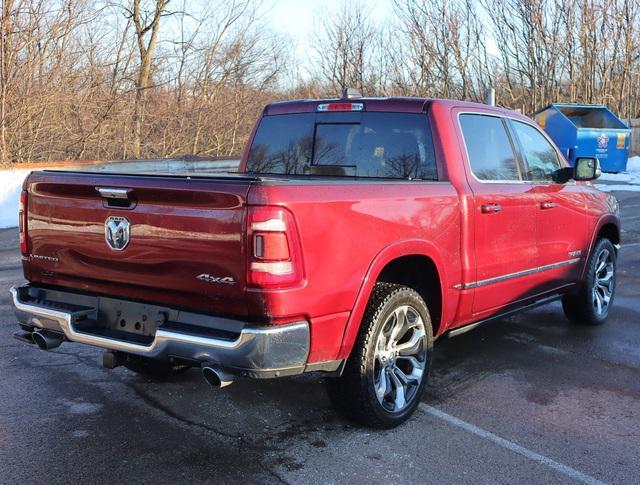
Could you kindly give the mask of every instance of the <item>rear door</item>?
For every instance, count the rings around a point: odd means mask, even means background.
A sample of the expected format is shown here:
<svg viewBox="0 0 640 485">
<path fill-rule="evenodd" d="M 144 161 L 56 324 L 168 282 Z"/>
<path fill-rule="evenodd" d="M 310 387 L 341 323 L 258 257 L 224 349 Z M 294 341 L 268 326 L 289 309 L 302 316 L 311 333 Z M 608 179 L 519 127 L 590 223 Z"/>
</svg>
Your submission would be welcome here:
<svg viewBox="0 0 640 485">
<path fill-rule="evenodd" d="M 468 157 L 467 177 L 474 195 L 474 214 L 476 279 L 465 283 L 465 288 L 474 288 L 473 313 L 480 316 L 497 312 L 507 304 L 530 295 L 535 289 L 535 281 L 528 272 L 535 267 L 537 259 L 535 216 L 536 198 L 529 184 L 524 183 L 521 166 L 515 145 L 509 133 L 507 120 L 501 117 L 480 113 L 460 113 L 459 119 Z"/>
<path fill-rule="evenodd" d="M 537 265 L 541 278 L 541 290 L 548 290 L 560 287 L 575 281 L 579 276 L 580 260 L 586 253 L 588 244 L 584 196 L 579 185 L 572 181 L 561 183 L 554 181 L 553 173 L 563 167 L 558 151 L 539 129 L 527 123 L 511 120 L 511 125 L 519 143 L 525 166 L 525 177 L 530 183 L 536 197 L 536 214 L 535 218 L 538 252 Z"/>
</svg>

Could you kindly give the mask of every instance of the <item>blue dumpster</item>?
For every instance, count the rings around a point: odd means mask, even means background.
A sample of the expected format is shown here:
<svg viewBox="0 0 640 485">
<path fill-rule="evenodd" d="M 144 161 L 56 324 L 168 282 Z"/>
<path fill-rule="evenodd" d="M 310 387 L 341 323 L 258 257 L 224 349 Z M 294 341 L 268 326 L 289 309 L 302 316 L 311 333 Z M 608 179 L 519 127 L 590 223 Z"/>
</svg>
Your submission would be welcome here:
<svg viewBox="0 0 640 485">
<path fill-rule="evenodd" d="M 621 172 L 626 170 L 630 141 L 631 130 L 604 105 L 590 105 L 553 103 L 545 108 L 535 113 L 534 117 L 537 123 L 542 127 L 561 150 L 572 167 L 578 157 L 597 157 L 604 172 Z"/>
</svg>

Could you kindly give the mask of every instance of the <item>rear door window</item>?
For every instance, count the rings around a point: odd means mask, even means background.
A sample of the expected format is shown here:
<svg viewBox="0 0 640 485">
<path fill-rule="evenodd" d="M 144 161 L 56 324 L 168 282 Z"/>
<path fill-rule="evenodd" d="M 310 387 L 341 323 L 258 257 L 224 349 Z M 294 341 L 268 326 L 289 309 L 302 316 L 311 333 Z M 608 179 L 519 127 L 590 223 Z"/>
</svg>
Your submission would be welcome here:
<svg viewBox="0 0 640 485">
<path fill-rule="evenodd" d="M 502 118 L 498 117 L 479 114 L 460 114 L 460 124 L 472 172 L 480 181 L 517 181 L 522 180 L 520 169 L 515 154 L 513 145 L 508 135 L 505 123 Z"/>
<path fill-rule="evenodd" d="M 266 116 L 262 119 L 250 151 L 246 171 L 254 173 L 343 176 L 352 176 L 376 178 L 423 179 L 437 180 L 437 172 L 433 144 L 427 116 L 423 114 L 367 112 L 363 113 L 297 114 Z"/>
</svg>

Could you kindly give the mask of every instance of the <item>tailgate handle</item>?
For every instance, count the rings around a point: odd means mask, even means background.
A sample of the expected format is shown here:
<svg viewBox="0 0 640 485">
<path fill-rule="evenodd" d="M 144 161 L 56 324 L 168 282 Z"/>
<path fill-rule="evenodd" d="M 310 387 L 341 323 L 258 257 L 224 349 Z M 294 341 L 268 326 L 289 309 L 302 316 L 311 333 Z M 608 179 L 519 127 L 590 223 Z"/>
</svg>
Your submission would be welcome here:
<svg viewBox="0 0 640 485">
<path fill-rule="evenodd" d="M 96 187 L 96 189 L 102 197 L 110 199 L 129 199 L 129 195 L 132 191 L 132 189 L 111 188 L 103 187 Z"/>
</svg>

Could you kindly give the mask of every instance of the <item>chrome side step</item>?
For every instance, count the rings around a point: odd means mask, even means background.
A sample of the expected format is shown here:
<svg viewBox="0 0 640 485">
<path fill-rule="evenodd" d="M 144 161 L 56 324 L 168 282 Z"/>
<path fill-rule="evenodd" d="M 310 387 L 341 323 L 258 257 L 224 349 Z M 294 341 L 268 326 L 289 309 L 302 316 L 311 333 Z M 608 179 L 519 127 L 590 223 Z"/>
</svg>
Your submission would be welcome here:
<svg viewBox="0 0 640 485">
<path fill-rule="evenodd" d="M 478 327 L 497 320 L 520 313 L 539 306 L 542 306 L 560 299 L 563 296 L 559 294 L 547 297 L 529 304 L 499 313 L 495 315 L 476 322 L 471 323 L 458 328 L 455 328 L 446 332 L 442 335 L 451 338 L 465 333 Z"/>
</svg>

